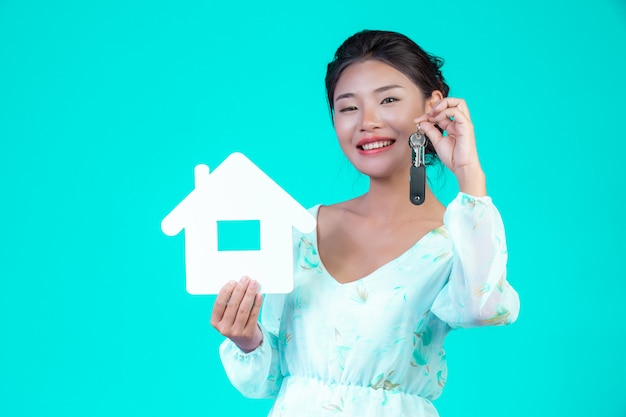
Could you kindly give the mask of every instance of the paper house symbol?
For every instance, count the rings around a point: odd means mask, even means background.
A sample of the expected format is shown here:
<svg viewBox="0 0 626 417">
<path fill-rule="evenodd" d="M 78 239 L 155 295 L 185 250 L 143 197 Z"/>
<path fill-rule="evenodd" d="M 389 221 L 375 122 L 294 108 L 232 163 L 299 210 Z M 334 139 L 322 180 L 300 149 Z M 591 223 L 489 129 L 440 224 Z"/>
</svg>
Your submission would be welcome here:
<svg viewBox="0 0 626 417">
<path fill-rule="evenodd" d="M 186 288 L 190 294 L 216 294 L 228 280 L 238 280 L 245 275 L 257 280 L 263 293 L 287 293 L 293 290 L 293 262 L 294 252 L 292 239 L 293 227 L 305 233 L 311 232 L 315 227 L 316 219 L 251 161 L 240 152 L 229 155 L 211 174 L 207 165 L 195 166 L 195 188 L 162 220 L 161 227 L 165 234 L 173 236 L 185 229 Z M 218 250 L 218 222 L 259 220 L 260 228 L 260 246 L 258 250 Z"/>
</svg>

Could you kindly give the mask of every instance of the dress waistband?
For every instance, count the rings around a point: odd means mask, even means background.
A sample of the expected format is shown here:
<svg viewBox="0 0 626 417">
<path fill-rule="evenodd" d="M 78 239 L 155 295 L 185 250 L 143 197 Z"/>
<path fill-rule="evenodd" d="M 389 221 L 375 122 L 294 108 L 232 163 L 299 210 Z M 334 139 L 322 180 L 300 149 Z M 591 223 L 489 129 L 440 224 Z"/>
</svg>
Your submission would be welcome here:
<svg viewBox="0 0 626 417">
<path fill-rule="evenodd" d="M 355 383 L 351 383 L 332 381 L 328 381 L 313 376 L 295 375 L 289 375 L 284 377 L 284 381 L 288 381 L 288 383 L 310 384 L 312 386 L 318 385 L 324 387 L 342 389 L 346 389 L 370 391 L 380 391 L 389 394 L 401 394 L 420 398 L 429 401 L 428 399 L 416 393 L 412 393 L 402 390 L 398 385 L 385 380 L 381 376 L 380 381 L 377 381 L 373 384 L 366 385 Z"/>
</svg>

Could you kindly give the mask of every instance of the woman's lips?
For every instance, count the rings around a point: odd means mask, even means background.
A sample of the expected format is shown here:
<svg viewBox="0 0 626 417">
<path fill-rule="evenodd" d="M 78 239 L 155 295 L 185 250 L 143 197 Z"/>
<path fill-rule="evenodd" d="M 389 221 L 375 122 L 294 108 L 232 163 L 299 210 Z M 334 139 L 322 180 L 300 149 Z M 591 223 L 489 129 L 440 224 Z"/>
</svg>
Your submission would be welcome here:
<svg viewBox="0 0 626 417">
<path fill-rule="evenodd" d="M 368 138 L 360 141 L 356 146 L 358 150 L 361 154 L 369 155 L 382 152 L 386 150 L 395 143 L 395 139 L 383 138 Z"/>
</svg>

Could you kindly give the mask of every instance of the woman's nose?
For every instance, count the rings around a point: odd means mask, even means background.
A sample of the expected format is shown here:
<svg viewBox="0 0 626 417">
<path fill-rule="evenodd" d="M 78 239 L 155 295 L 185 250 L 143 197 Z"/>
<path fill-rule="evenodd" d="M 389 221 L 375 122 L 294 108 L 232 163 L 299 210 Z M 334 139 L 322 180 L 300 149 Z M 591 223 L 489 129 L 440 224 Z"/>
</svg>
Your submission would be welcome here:
<svg viewBox="0 0 626 417">
<path fill-rule="evenodd" d="M 380 116 L 375 108 L 369 107 L 364 107 L 362 111 L 361 130 L 365 131 L 369 131 L 373 129 L 380 128 L 382 123 Z"/>
</svg>

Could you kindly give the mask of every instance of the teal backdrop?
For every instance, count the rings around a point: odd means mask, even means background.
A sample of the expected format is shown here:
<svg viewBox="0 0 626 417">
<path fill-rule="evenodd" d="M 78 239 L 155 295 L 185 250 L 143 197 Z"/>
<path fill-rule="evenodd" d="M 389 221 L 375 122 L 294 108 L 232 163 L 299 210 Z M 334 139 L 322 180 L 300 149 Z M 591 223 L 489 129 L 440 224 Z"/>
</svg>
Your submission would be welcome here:
<svg viewBox="0 0 626 417">
<path fill-rule="evenodd" d="M 624 159 L 626 136 L 626 4 L 623 0 L 429 1 L 219 1 L 60 1 L 0 0 L 0 416 L 265 416 L 272 401 L 244 399 L 228 382 L 217 355 L 222 337 L 208 325 L 214 296 L 189 296 L 185 290 L 183 234 L 169 238 L 160 231 L 160 220 L 193 188 L 193 167 L 200 162 L 215 167 L 231 152 L 242 151 L 304 206 L 340 201 L 362 192 L 368 186 L 341 155 L 327 112 L 323 82 L 327 63 L 343 39 L 364 27 L 401 31 L 447 61 L 443 69 L 453 95 L 468 100 L 490 193 L 505 219 L 510 254 L 509 278 L 522 297 L 520 320 L 510 327 L 455 331 L 448 338 L 449 378 L 442 397 L 435 402 L 442 416 L 626 416 L 626 306 Z M 435 191 L 446 204 L 457 193 L 453 176 L 431 172 Z"/>
</svg>

